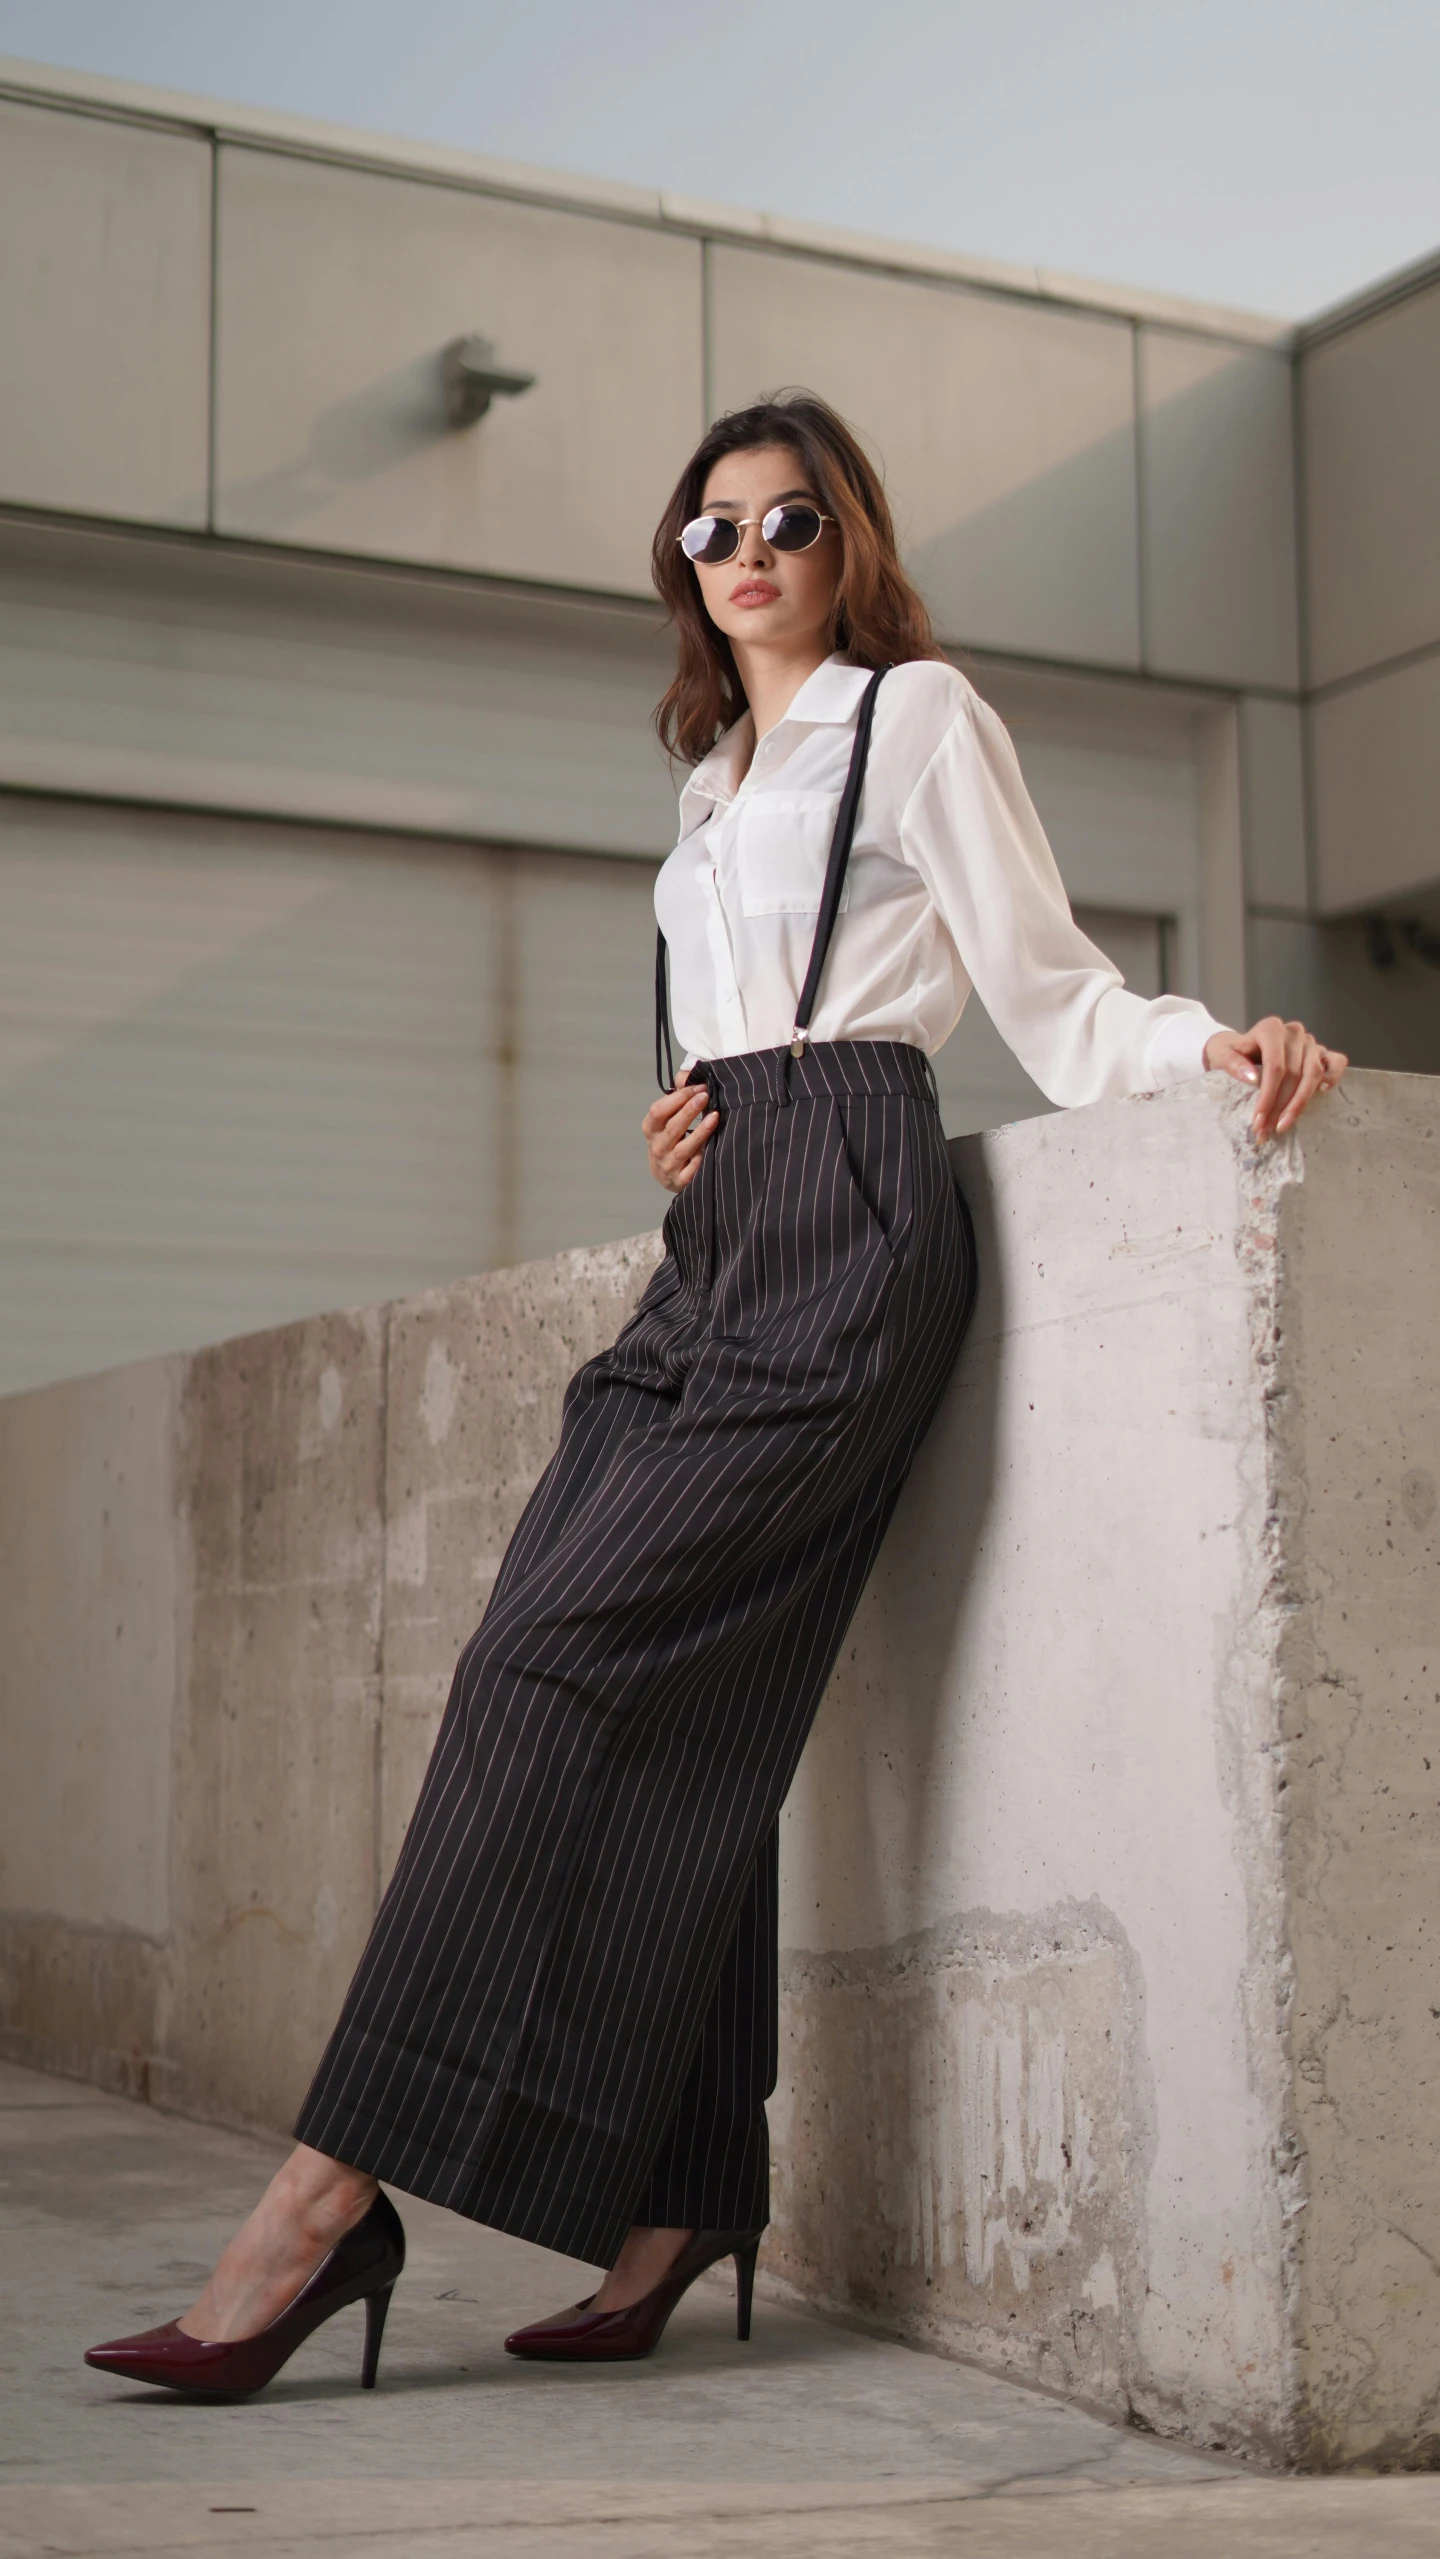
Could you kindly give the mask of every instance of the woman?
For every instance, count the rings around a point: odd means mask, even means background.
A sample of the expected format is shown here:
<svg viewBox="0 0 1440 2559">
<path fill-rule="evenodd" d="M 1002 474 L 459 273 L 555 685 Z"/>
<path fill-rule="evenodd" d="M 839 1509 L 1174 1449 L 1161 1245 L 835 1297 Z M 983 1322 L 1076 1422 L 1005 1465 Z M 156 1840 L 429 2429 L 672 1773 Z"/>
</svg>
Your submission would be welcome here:
<svg viewBox="0 0 1440 2559">
<path fill-rule="evenodd" d="M 610 2269 L 591 2300 L 506 2340 L 520 2354 L 591 2359 L 648 2352 L 688 2281 L 725 2253 L 738 2261 L 742 2337 L 769 2179 L 763 2104 L 775 2074 L 776 1820 L 830 1669 L 967 1323 L 975 1283 L 970 1225 L 950 1175 L 929 1066 L 974 983 L 995 1022 L 1052 1100 L 1075 1105 L 1217 1069 L 1255 1087 L 1255 1136 L 1286 1131 L 1347 1063 L 1294 1022 L 1227 1030 L 1193 1000 L 1136 998 L 1076 927 L 1004 728 L 935 647 L 925 609 L 901 570 L 882 486 L 847 427 L 820 400 L 796 393 L 720 421 L 684 471 L 655 539 L 654 572 L 679 637 L 679 671 L 657 714 L 663 741 L 695 766 L 681 796 L 681 839 L 657 881 L 661 1033 L 667 945 L 684 1065 L 642 1123 L 654 1176 L 672 1194 L 662 1261 L 619 1341 L 571 1380 L 559 1448 L 522 1516 L 481 1627 L 466 1649 L 398 1868 L 297 2127 L 299 2144 L 183 2319 L 90 2353 L 101 2367 L 186 2389 L 255 2389 L 332 2309 L 366 2299 L 368 2384 L 404 2239 L 378 2178 Z"/>
</svg>

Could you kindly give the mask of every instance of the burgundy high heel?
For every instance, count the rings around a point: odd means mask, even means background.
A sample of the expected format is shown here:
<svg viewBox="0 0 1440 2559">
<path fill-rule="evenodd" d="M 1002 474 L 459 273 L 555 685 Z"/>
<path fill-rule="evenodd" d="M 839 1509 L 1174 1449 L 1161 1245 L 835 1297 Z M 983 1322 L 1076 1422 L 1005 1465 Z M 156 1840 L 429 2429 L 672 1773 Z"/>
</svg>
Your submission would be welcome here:
<svg viewBox="0 0 1440 2559">
<path fill-rule="evenodd" d="M 405 2262 L 404 2230 L 397 2211 L 382 2190 L 361 2221 L 336 2244 L 292 2302 L 257 2336 L 231 2342 L 209 2342 L 189 2336 L 174 2320 L 152 2330 L 94 2347 L 85 2353 L 86 2364 L 124 2378 L 193 2393 L 249 2394 L 264 2388 L 303 2341 L 333 2313 L 360 2299 L 366 2303 L 366 2330 L 361 2387 L 374 2387 L 389 2300 Z"/>
<path fill-rule="evenodd" d="M 677 2302 L 701 2273 L 727 2255 L 734 2256 L 737 2279 L 737 2338 L 749 2341 L 753 2287 L 761 2231 L 695 2232 L 665 2275 L 640 2301 L 614 2312 L 596 2312 L 590 2308 L 594 2295 L 554 2318 L 537 2322 L 511 2334 L 504 2341 L 507 2353 L 526 2358 L 564 2360 L 617 2360 L 642 2358 L 653 2351 Z"/>
</svg>

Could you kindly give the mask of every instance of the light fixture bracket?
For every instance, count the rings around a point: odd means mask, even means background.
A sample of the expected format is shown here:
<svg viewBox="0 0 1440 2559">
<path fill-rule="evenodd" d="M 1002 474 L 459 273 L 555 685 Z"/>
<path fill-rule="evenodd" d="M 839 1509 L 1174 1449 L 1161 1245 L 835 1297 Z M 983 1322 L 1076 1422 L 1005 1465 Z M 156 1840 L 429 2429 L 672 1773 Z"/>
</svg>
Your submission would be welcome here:
<svg viewBox="0 0 1440 2559">
<path fill-rule="evenodd" d="M 482 335 L 471 333 L 456 338 L 446 346 L 441 359 L 446 418 L 452 427 L 467 427 L 485 417 L 495 396 L 516 397 L 534 387 L 536 375 L 498 365 L 492 343 Z"/>
</svg>

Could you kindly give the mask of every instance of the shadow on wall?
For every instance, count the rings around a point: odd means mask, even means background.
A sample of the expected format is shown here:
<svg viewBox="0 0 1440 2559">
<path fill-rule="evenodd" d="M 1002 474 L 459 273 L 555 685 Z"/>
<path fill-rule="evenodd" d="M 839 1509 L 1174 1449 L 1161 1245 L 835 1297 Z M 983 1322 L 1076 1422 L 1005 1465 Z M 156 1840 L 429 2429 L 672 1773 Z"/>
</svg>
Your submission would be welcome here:
<svg viewBox="0 0 1440 2559">
<path fill-rule="evenodd" d="M 938 633 L 952 641 L 1073 657 L 1082 662 L 1139 666 L 1140 622 L 1134 433 L 1127 423 L 988 502 L 959 511 L 952 522 L 906 544 L 907 563 L 931 605 Z"/>
<path fill-rule="evenodd" d="M 226 485 L 226 507 L 247 522 L 259 516 L 281 533 L 330 501 L 337 490 L 391 471 L 425 449 L 451 446 L 458 457 L 459 477 L 472 477 L 479 448 L 473 439 L 456 439 L 445 412 L 443 379 L 438 359 L 427 356 L 396 367 L 320 411 L 312 424 L 307 451 L 298 462 L 252 476 L 230 479 Z"/>
</svg>

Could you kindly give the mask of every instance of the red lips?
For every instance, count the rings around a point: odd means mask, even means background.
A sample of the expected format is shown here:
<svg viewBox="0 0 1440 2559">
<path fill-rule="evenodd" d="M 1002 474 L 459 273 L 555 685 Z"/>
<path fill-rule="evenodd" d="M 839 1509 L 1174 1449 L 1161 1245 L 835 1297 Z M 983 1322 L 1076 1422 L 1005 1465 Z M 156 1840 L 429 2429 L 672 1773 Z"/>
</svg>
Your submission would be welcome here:
<svg viewBox="0 0 1440 2559">
<path fill-rule="evenodd" d="M 760 605 L 778 599 L 780 591 L 762 579 L 748 578 L 736 586 L 729 599 L 732 604 Z"/>
</svg>

